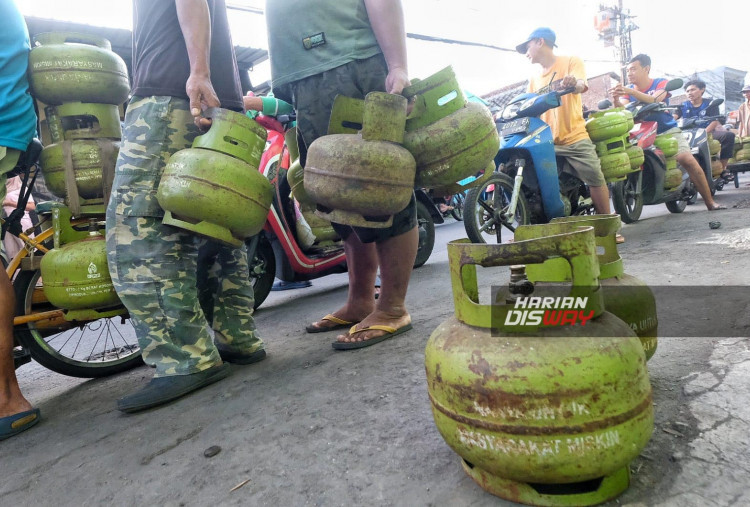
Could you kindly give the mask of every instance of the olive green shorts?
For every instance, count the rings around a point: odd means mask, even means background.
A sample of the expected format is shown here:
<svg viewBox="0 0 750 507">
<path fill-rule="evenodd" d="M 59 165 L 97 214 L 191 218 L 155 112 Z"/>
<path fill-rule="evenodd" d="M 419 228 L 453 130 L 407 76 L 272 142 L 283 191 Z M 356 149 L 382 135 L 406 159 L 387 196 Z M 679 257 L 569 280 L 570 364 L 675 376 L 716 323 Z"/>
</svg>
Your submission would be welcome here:
<svg viewBox="0 0 750 507">
<path fill-rule="evenodd" d="M 382 53 L 363 60 L 356 60 L 319 74 L 308 77 L 295 82 L 290 85 L 297 116 L 298 139 L 300 150 L 300 160 L 304 166 L 306 159 L 307 148 L 315 139 L 327 134 L 330 115 L 335 97 L 339 95 L 362 99 L 371 91 L 385 91 L 385 81 L 387 74 L 387 65 Z M 380 242 L 407 232 L 417 226 L 416 199 L 413 194 L 410 201 L 405 209 L 395 215 L 392 226 L 385 228 L 371 228 L 353 227 L 341 224 L 332 224 L 339 236 L 345 239 L 354 231 L 363 243 Z"/>
<path fill-rule="evenodd" d="M 589 140 L 584 140 L 568 145 L 555 145 L 555 153 L 557 157 L 562 157 L 565 159 L 564 170 L 576 176 L 587 185 L 596 187 L 606 185 L 606 181 L 602 173 L 600 161 L 593 143 Z"/>
</svg>

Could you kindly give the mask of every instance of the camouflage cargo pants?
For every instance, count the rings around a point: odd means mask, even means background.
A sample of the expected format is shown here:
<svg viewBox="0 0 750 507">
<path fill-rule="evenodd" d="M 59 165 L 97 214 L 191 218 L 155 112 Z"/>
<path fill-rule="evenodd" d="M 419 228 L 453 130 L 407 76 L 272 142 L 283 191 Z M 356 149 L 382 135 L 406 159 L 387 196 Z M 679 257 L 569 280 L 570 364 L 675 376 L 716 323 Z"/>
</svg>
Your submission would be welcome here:
<svg viewBox="0 0 750 507">
<path fill-rule="evenodd" d="M 133 97 L 126 113 L 122 143 L 117 162 L 112 194 L 107 211 L 107 250 L 110 273 L 117 293 L 129 311 L 146 363 L 156 367 L 155 377 L 196 373 L 219 364 L 220 358 L 214 342 L 231 351 L 251 353 L 265 347 L 256 332 L 253 316 L 253 292 L 248 276 L 247 253 L 245 247 L 235 249 L 212 244 L 213 254 L 201 258 L 210 265 L 201 266 L 208 274 L 204 279 L 215 291 L 212 323 L 208 322 L 199 302 L 197 277 L 199 249 L 206 247 L 206 241 L 177 228 L 161 225 L 163 212 L 156 199 L 156 191 L 167 160 L 176 151 L 189 147 L 199 133 L 190 114 L 187 99 L 152 97 Z"/>
</svg>

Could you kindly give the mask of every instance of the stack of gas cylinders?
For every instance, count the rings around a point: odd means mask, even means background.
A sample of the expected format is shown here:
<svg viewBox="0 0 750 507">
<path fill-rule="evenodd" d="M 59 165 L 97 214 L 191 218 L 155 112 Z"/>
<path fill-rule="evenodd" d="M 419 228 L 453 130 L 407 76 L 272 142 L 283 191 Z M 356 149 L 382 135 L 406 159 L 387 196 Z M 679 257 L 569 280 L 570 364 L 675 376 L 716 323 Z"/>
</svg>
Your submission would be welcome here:
<svg viewBox="0 0 750 507">
<path fill-rule="evenodd" d="M 427 344 L 425 360 L 429 396 L 436 426 L 448 445 L 459 455 L 465 472 L 487 491 L 511 501 L 536 505 L 593 505 L 615 498 L 630 485 L 630 464 L 647 444 L 653 430 L 653 403 L 646 361 L 656 347 L 656 316 L 653 294 L 644 284 L 624 272 L 614 237 L 620 224 L 618 215 L 564 218 L 545 225 L 518 227 L 513 244 L 472 244 L 467 240 L 452 241 L 448 248 L 455 314 L 435 329 Z M 499 266 L 511 266 L 509 290 L 493 290 L 490 304 L 480 304 L 477 266 L 484 268 L 482 276 Z"/>
<path fill-rule="evenodd" d="M 53 194 L 65 200 L 66 206 L 57 206 L 52 210 L 56 229 L 55 247 L 43 257 L 41 267 L 45 294 L 52 304 L 67 310 L 99 309 L 118 306 L 119 301 L 113 289 L 107 266 L 104 236 L 98 230 L 110 192 L 122 133 L 119 106 L 126 101 L 129 93 L 129 84 L 126 65 L 112 50 L 108 40 L 88 34 L 55 32 L 36 35 L 30 57 L 30 82 L 32 93 L 39 102 L 43 103 L 48 131 L 42 134 L 48 141 L 41 154 L 40 163 L 48 187 Z M 71 226 L 71 218 L 90 217 L 90 231 L 75 231 Z"/>
<path fill-rule="evenodd" d="M 642 148 L 629 144 L 628 134 L 634 125 L 633 114 L 624 108 L 619 107 L 592 113 L 586 124 L 586 128 L 590 138 L 595 143 L 597 155 L 599 156 L 603 175 L 608 183 L 625 179 L 629 173 L 639 170 L 644 161 L 644 156 Z"/>
<path fill-rule="evenodd" d="M 729 160 L 730 164 L 750 161 L 750 135 L 745 137 L 735 137 L 734 153 L 733 158 Z"/>
<path fill-rule="evenodd" d="M 297 141 L 297 127 L 287 130 L 285 137 L 290 156 L 291 163 L 287 175 L 287 180 L 290 186 L 292 195 L 297 201 L 299 210 L 303 220 L 309 227 L 313 237 L 303 244 L 308 247 L 314 244 L 320 247 L 330 246 L 340 238 L 329 221 L 315 214 L 316 203 L 306 192 L 304 186 L 304 173 L 299 157 L 299 149 Z M 297 220 L 298 226 L 297 230 L 299 239 L 305 237 L 302 220 Z"/>
<path fill-rule="evenodd" d="M 711 157 L 712 178 L 717 179 L 721 174 L 723 170 L 719 157 L 721 149 L 721 145 L 719 141 L 713 138 L 710 132 L 707 136 L 708 137 L 709 149 Z"/>
<path fill-rule="evenodd" d="M 339 96 L 334 104 L 328 135 L 320 137 L 309 146 L 305 170 L 291 171 L 294 198 L 315 203 L 318 215 L 329 221 L 357 226 L 379 228 L 391 226 L 393 216 L 408 205 L 415 187 L 435 188 L 437 192 L 450 193 L 457 183 L 486 169 L 485 174 L 489 177 L 494 170 L 493 159 L 499 147 L 499 136 L 489 111 L 485 106 L 468 101 L 459 86 L 450 66 L 423 81 L 417 80 L 403 91 L 403 96 L 377 92 L 369 93 L 363 101 Z M 413 111 L 407 116 L 407 100 L 413 100 Z"/>
</svg>

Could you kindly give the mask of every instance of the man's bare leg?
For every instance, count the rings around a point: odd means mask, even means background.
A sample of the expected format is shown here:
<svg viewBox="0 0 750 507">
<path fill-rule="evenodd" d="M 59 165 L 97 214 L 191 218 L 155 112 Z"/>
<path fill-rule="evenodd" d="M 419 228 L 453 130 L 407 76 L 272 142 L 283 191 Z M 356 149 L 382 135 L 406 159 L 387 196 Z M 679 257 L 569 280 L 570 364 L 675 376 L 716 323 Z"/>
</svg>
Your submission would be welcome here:
<svg viewBox="0 0 750 507">
<path fill-rule="evenodd" d="M 711 194 L 709 186 L 702 168 L 700 166 L 691 153 L 684 152 L 677 155 L 677 160 L 680 165 L 686 169 L 699 194 L 701 195 L 708 210 L 723 209 L 714 200 Z"/>
<path fill-rule="evenodd" d="M 13 359 L 13 319 L 15 303 L 11 282 L 3 271 L 0 275 L 0 418 L 26 411 L 31 410 L 32 406 L 24 397 L 21 392 L 17 381 Z"/>
<path fill-rule="evenodd" d="M 359 322 L 372 312 L 375 308 L 374 287 L 378 264 L 376 247 L 374 243 L 362 243 L 354 232 L 351 232 L 344 242 L 344 246 L 348 268 L 349 288 L 346 304 L 331 314 L 340 319 L 351 322 Z M 321 320 L 313 323 L 313 327 L 323 329 L 338 326 L 334 322 L 327 320 Z"/>
<path fill-rule="evenodd" d="M 380 267 L 381 285 L 381 292 L 374 311 L 370 314 L 357 325 L 357 329 L 375 325 L 385 325 L 398 329 L 411 322 L 411 318 L 406 309 L 405 299 L 411 274 L 418 249 L 418 229 L 415 227 L 407 232 L 376 244 L 378 262 Z M 337 340 L 341 342 L 354 342 L 363 341 L 383 335 L 386 332 L 379 329 L 355 334 L 351 336 L 347 334 L 339 335 Z M 370 283 L 367 293 L 372 300 L 371 291 L 372 283 Z"/>
<path fill-rule="evenodd" d="M 589 190 L 591 195 L 592 201 L 597 214 L 610 214 L 610 202 L 609 189 L 605 184 L 601 186 L 589 186 Z"/>
</svg>

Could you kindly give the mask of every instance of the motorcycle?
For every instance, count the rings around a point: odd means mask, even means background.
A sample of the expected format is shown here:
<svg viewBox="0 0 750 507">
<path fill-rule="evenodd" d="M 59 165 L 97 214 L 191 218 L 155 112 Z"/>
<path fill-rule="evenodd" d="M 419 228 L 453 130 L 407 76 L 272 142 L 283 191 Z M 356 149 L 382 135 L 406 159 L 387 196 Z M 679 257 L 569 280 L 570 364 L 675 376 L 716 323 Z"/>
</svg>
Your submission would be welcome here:
<svg viewBox="0 0 750 507">
<path fill-rule="evenodd" d="M 465 229 L 468 237 L 474 242 L 501 241 L 503 227 L 512 232 L 520 225 L 545 223 L 556 217 L 593 213 L 593 205 L 588 188 L 580 179 L 562 170 L 563 166 L 556 158 L 551 128 L 538 117 L 545 112 L 561 105 L 561 97 L 573 92 L 574 87 L 542 94 L 524 93 L 513 99 L 496 122 L 501 138 L 500 148 L 495 158 L 496 172 L 482 184 L 469 190 L 466 199 L 466 209 L 471 210 L 464 218 Z"/>
<path fill-rule="evenodd" d="M 653 103 L 631 102 L 626 107 L 633 115 L 636 126 L 630 131 L 629 142 L 643 149 L 644 161 L 641 170 L 628 175 L 625 180 L 614 183 L 611 188 L 613 207 L 624 223 L 633 223 L 639 219 L 644 205 L 664 204 L 671 213 L 682 213 L 690 200 L 695 199 L 696 189 L 691 185 L 687 171 L 678 164 L 676 167 L 681 171 L 681 180 L 679 184 L 665 188 L 665 176 L 668 170 L 666 158 L 662 150 L 655 145 L 658 124 L 652 116 L 658 113 L 668 113 L 670 108 L 663 103 Z M 669 80 L 665 88 L 667 92 L 682 87 L 682 79 Z M 598 104 L 599 109 L 609 109 L 613 104 L 606 98 Z"/>
<path fill-rule="evenodd" d="M 712 172 L 712 164 L 708 134 L 704 128 L 714 121 L 725 122 L 725 116 L 720 115 L 718 116 L 713 116 L 682 118 L 678 121 L 678 126 L 682 129 L 683 133 L 691 148 L 692 153 L 703 170 L 710 187 L 712 195 L 717 191 L 723 190 L 724 184 L 729 181 L 728 177 L 720 175 L 714 179 Z M 697 198 L 697 194 L 691 182 L 691 198 L 687 204 L 693 204 Z M 709 109 L 720 105 L 725 101 L 722 99 L 713 99 L 709 105 Z"/>
<path fill-rule="evenodd" d="M 296 118 L 293 114 L 275 117 L 261 116 L 255 118 L 268 132 L 267 143 L 259 169 L 272 183 L 274 191 L 273 202 L 263 229 L 260 233 L 247 241 L 250 274 L 255 296 L 254 308 L 258 308 L 266 299 L 276 278 L 286 282 L 295 282 L 315 279 L 331 274 L 347 272 L 343 241 L 327 240 L 307 246 L 302 240 L 300 233 L 304 233 L 305 227 L 297 228 L 303 220 L 299 208 L 291 195 L 291 187 L 287 179 L 287 171 L 290 166 L 289 148 L 286 143 L 285 134 Z M 443 217 L 430 196 L 422 189 L 415 189 L 419 236 L 419 245 L 414 267 L 418 267 L 426 263 L 433 250 L 435 238 L 435 224 L 444 222 Z"/>
</svg>

